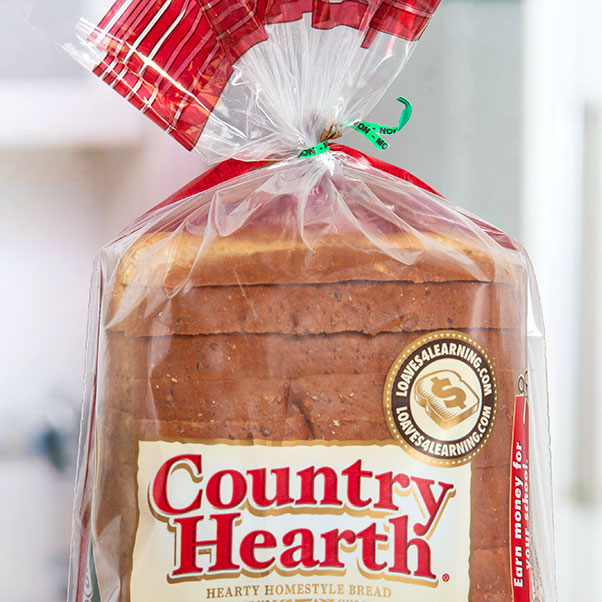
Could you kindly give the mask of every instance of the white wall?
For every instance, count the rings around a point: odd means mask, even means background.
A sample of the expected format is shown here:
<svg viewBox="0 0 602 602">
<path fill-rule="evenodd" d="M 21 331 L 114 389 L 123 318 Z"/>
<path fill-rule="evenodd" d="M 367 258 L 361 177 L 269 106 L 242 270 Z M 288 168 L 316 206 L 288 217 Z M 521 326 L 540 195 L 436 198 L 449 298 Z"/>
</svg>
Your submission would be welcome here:
<svg viewBox="0 0 602 602">
<path fill-rule="evenodd" d="M 453 202 L 474 212 L 517 237 L 520 231 L 521 102 L 521 3 L 513 0 L 476 1 L 448 0 L 442 3 L 404 71 L 392 85 L 371 116 L 373 121 L 395 124 L 399 105 L 394 99 L 401 94 L 414 104 L 413 117 L 402 132 L 389 138 L 390 148 L 384 152 L 377 150 L 360 136 L 351 133 L 343 140 L 348 144 L 406 169 L 425 181 Z"/>
<path fill-rule="evenodd" d="M 524 202 L 522 206 L 524 239 L 538 273 L 547 332 L 557 543 L 558 587 L 560 600 L 601 600 L 602 592 L 599 571 L 602 564 L 602 549 L 599 544 L 602 536 L 602 449 L 601 440 L 602 412 L 599 401 L 602 391 L 602 338 L 600 334 L 602 303 L 602 253 L 599 242 L 602 235 L 602 189 L 599 176 L 602 172 L 601 77 L 602 46 L 599 31 L 602 7 L 598 1 L 578 0 L 569 5 L 561 0 L 526 0 L 524 16 L 525 69 L 524 76 L 525 169 L 523 176 Z"/>
</svg>

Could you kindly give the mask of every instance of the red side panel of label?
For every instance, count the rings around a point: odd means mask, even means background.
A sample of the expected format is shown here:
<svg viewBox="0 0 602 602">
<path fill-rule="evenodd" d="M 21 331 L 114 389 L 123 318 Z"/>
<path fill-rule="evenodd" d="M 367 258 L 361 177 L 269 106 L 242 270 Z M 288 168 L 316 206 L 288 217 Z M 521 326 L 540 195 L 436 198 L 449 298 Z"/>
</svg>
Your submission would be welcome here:
<svg viewBox="0 0 602 602">
<path fill-rule="evenodd" d="M 529 413 L 527 399 L 523 396 L 516 396 L 513 431 L 512 456 L 510 495 L 510 526 L 511 556 L 513 596 L 514 602 L 532 602 L 531 585 L 531 563 L 529 510 L 530 504 L 529 475 Z"/>
</svg>

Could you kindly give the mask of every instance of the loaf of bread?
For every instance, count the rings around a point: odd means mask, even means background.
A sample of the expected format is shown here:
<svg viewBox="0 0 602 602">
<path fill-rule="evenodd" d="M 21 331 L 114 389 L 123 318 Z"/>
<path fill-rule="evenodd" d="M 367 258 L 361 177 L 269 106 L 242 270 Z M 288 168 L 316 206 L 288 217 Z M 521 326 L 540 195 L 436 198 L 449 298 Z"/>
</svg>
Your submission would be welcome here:
<svg viewBox="0 0 602 602">
<path fill-rule="evenodd" d="M 139 510 L 137 498 L 137 458 L 139 441 L 303 441 L 395 443 L 383 411 L 383 392 L 388 374 L 399 353 L 429 332 L 450 331 L 467 335 L 485 349 L 496 371 L 497 413 L 487 443 L 471 462 L 470 555 L 470 602 L 511 602 L 509 496 L 512 426 L 517 377 L 525 368 L 526 279 L 518 252 L 475 240 L 425 233 L 420 240 L 391 233 L 380 248 L 365 238 L 334 235 L 323 236 L 312 246 L 247 230 L 243 234 L 214 239 L 204 248 L 200 234 L 164 231 L 140 237 L 126 249 L 104 290 L 97 390 L 97 472 L 92 520 L 96 565 L 101 591 L 113 592 L 107 600 L 127 602 Z"/>
</svg>

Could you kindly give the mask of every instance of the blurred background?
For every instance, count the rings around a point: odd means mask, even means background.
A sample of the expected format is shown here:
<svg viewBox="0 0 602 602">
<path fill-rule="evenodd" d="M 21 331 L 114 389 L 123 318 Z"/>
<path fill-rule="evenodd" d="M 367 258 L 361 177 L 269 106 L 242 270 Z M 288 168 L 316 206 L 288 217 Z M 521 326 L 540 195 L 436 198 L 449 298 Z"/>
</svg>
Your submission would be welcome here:
<svg viewBox="0 0 602 602">
<path fill-rule="evenodd" d="M 405 71 L 370 117 L 386 123 L 397 109 L 390 99 L 402 93 L 414 103 L 414 117 L 401 134 L 393 139 L 385 159 L 414 173 L 450 199 L 518 237 L 529 251 L 538 275 L 547 329 L 555 501 L 559 600 L 602 601 L 602 586 L 598 573 L 602 563 L 602 415 L 602 283 L 602 43 L 598 29 L 602 19 L 602 2 L 593 0 L 485 0 L 444 0 Z M 56 602 L 65 600 L 70 531 L 71 498 L 79 423 L 89 279 L 95 252 L 137 216 L 206 168 L 65 54 L 0 5 L 0 268 L 2 275 L 0 357 L 0 597 L 8 602 Z M 347 142 L 372 154 L 372 149 L 357 136 Z"/>
</svg>

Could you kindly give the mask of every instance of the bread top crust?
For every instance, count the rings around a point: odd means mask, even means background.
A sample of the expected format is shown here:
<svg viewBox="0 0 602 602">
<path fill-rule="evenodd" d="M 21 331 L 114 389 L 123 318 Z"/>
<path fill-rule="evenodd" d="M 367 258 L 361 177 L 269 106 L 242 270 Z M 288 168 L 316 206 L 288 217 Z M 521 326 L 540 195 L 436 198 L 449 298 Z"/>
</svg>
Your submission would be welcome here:
<svg viewBox="0 0 602 602">
<path fill-rule="evenodd" d="M 115 285 L 173 288 L 215 286 L 271 284 L 319 284 L 350 281 L 396 281 L 417 283 L 459 281 L 492 282 L 517 286 L 524 278 L 524 260 L 521 251 L 503 248 L 483 234 L 482 238 L 454 237 L 431 233 L 408 234 L 404 233 L 390 233 L 373 240 L 360 233 L 312 235 L 304 239 L 286 233 L 265 235 L 246 229 L 231 235 L 209 239 L 182 230 L 174 232 L 160 232 L 139 236 L 128 248 L 118 263 Z"/>
</svg>

